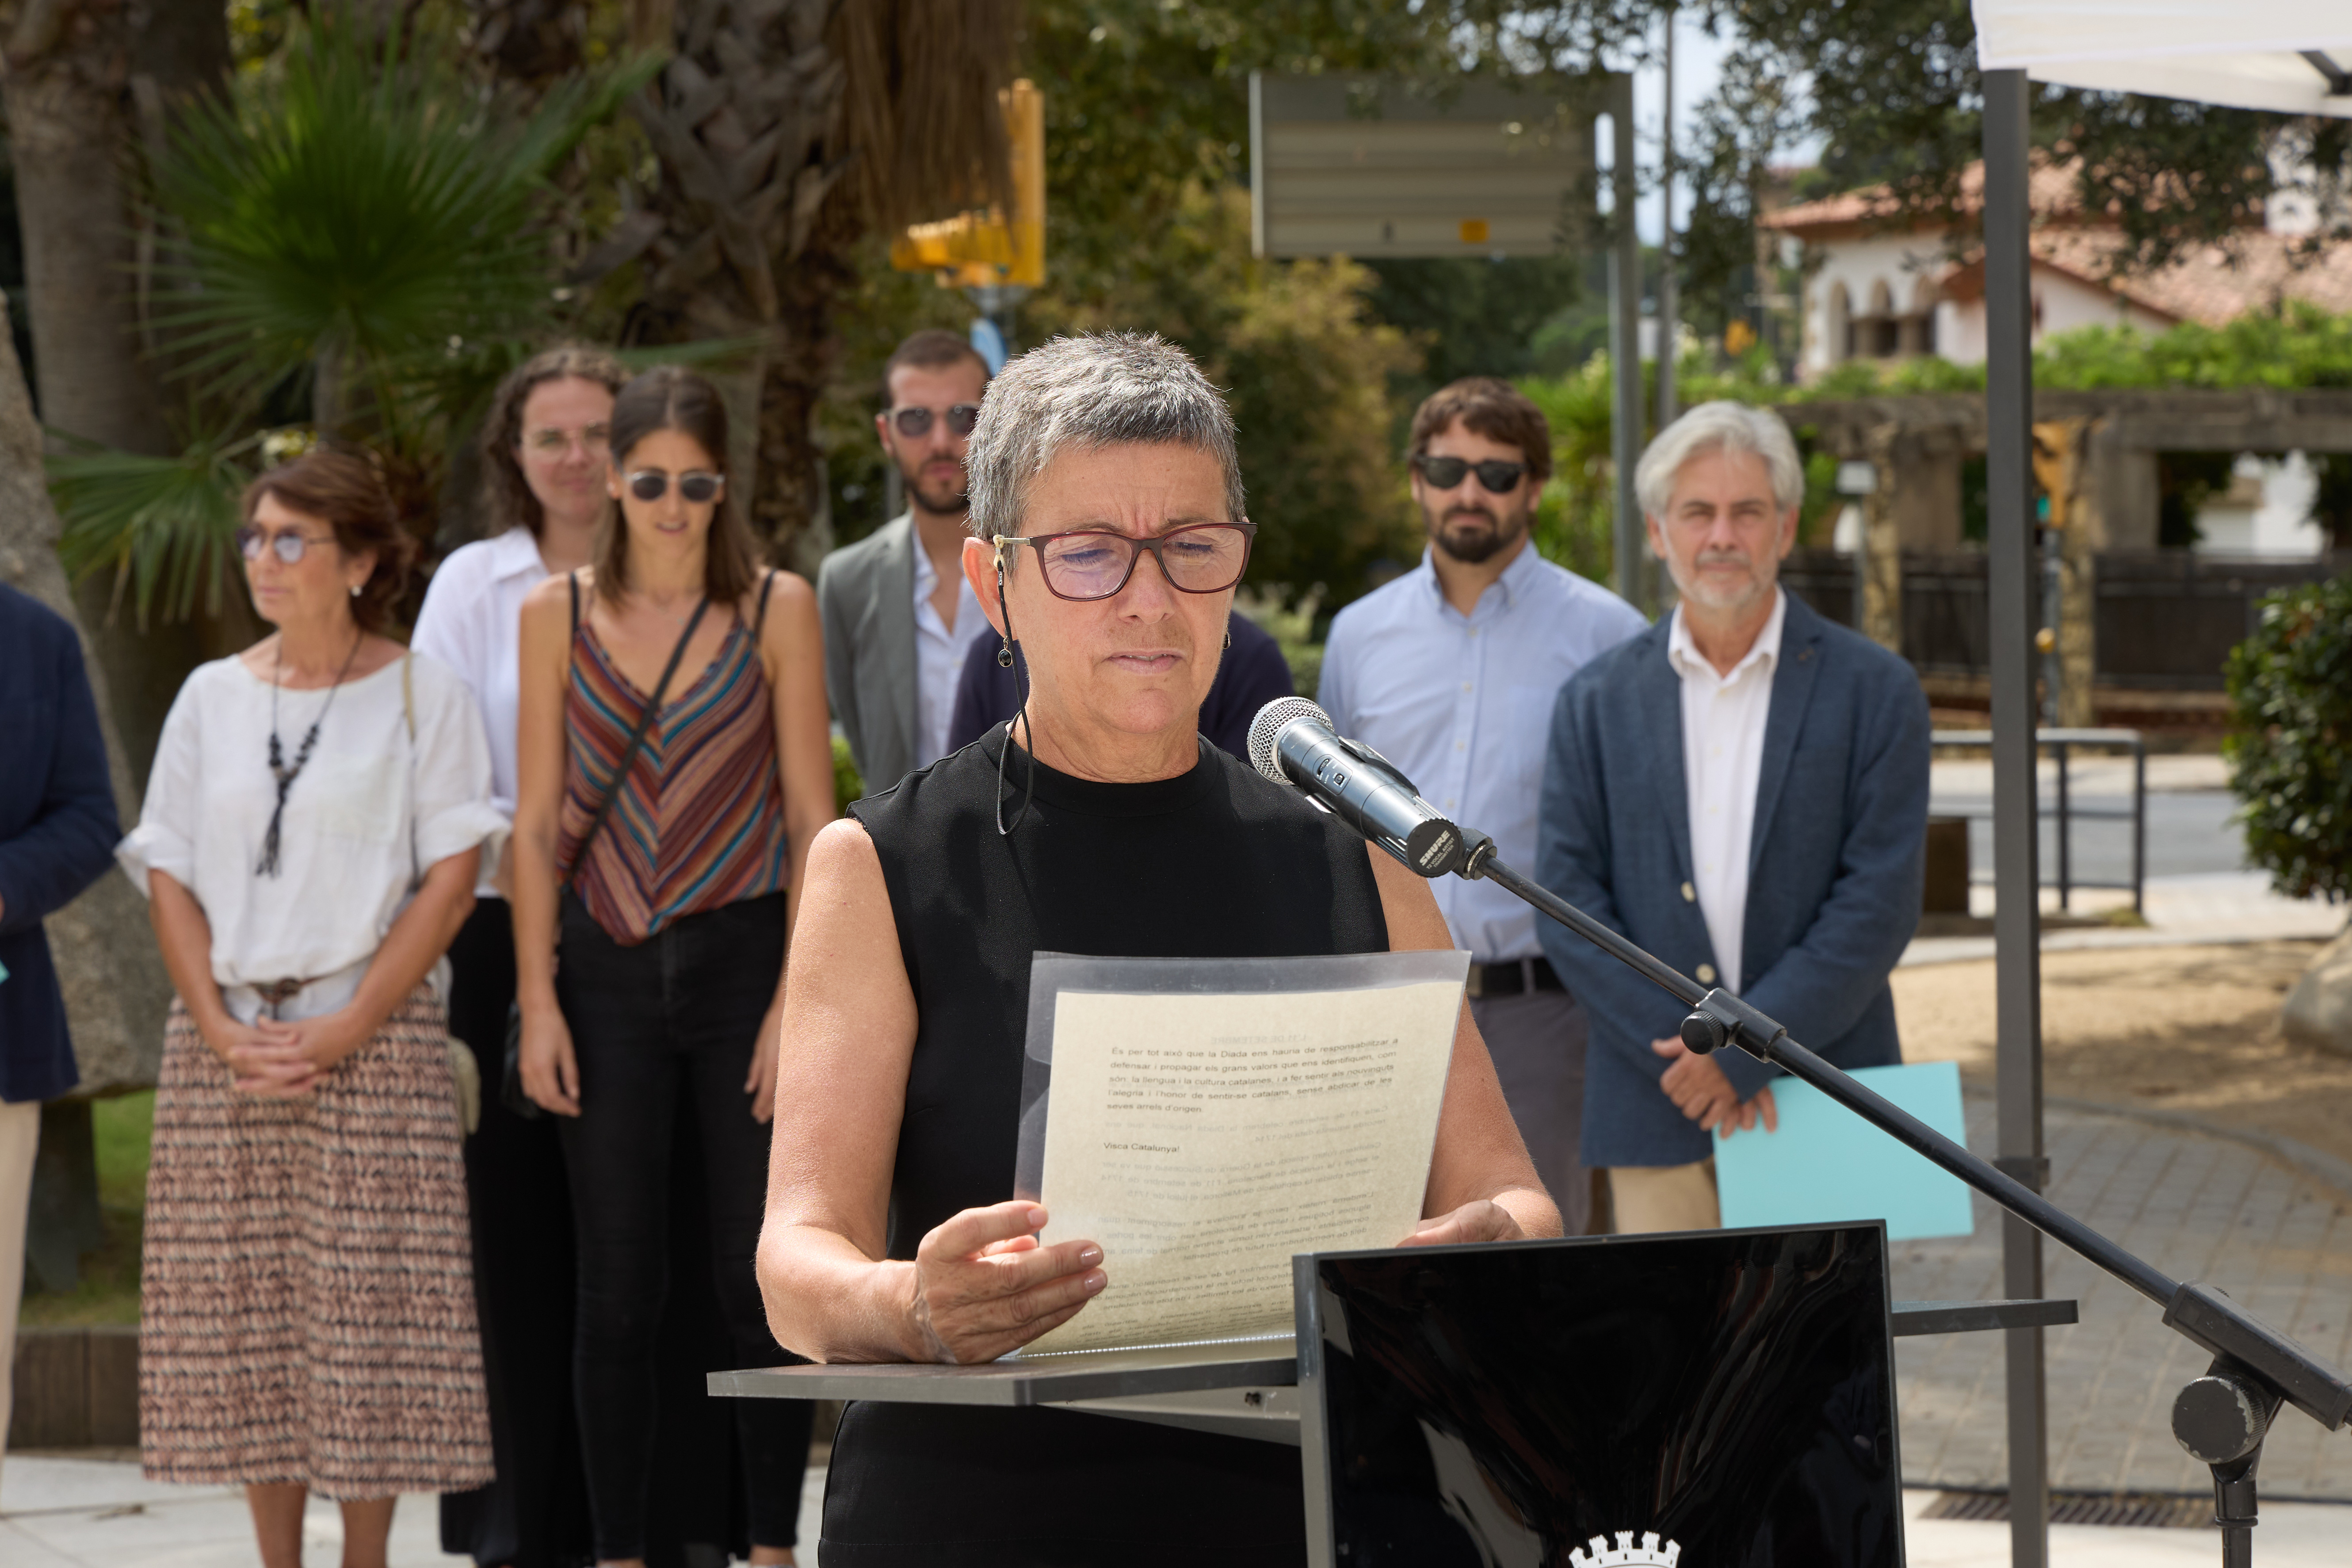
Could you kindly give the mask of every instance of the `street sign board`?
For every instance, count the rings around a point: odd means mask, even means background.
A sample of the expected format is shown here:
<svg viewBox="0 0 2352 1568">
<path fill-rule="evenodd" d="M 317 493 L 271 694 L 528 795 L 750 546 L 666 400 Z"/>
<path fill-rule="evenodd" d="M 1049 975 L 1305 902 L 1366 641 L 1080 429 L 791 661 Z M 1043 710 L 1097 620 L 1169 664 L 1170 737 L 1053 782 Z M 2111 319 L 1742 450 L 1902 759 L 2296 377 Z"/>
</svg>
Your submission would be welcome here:
<svg viewBox="0 0 2352 1568">
<path fill-rule="evenodd" d="M 1601 105 L 1597 93 L 1582 103 L 1553 83 L 1542 89 L 1475 80 L 1428 91 L 1392 79 L 1341 75 L 1303 77 L 1255 72 L 1251 77 L 1251 160 L 1254 253 L 1261 257 L 1348 255 L 1360 258 L 1555 255 L 1594 210 L 1593 115 Z"/>
</svg>

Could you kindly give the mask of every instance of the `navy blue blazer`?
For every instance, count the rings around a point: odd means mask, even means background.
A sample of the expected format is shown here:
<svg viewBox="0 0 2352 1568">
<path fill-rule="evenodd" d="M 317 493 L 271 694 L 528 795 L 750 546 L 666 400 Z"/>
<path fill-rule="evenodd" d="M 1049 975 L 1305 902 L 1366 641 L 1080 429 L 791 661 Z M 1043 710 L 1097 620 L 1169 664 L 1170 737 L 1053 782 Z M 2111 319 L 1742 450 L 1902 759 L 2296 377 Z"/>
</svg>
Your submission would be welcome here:
<svg viewBox="0 0 2352 1568">
<path fill-rule="evenodd" d="M 1199 731 L 1213 744 L 1246 763 L 1248 731 L 1259 710 L 1267 702 L 1296 694 L 1291 674 L 1276 638 L 1237 611 L 1229 614 L 1230 648 L 1224 651 L 1199 719 Z M 1026 683 L 1025 661 L 1015 642 L 1015 668 L 1008 668 L 996 663 L 1001 639 L 985 637 L 976 639 L 967 653 L 952 711 L 948 746 L 951 753 L 1014 715 L 1019 706 L 1015 676 Z"/>
<path fill-rule="evenodd" d="M 1930 756 L 1928 707 L 1916 675 L 1901 658 L 1853 631 L 1827 621 L 1790 595 L 1763 744 L 1744 925 L 1742 995 L 1831 1062 L 1849 1068 L 1898 1062 L 1901 1054 L 1888 976 L 1916 928 L 1922 903 Z M 1679 679 L 1667 657 L 1671 616 L 1579 670 L 1555 700 L 1540 814 L 1537 879 L 1547 888 L 1688 975 L 1715 956 L 1700 908 L 1683 889 L 1692 878 Z M 1708 1158 L 1712 1142 L 1657 1087 L 1668 1063 L 1652 1052 L 1652 1040 L 1674 1037 L 1685 1009 L 1670 996 L 1556 923 L 1538 922 L 1546 954 L 1591 1016 L 1580 1157 L 1588 1166 L 1668 1166 Z M 1744 1099 L 1774 1073 L 1732 1048 L 1716 1058 Z"/>
<path fill-rule="evenodd" d="M 8 738 L 0 763 L 0 964 L 8 972 L 0 984 L 0 1102 L 54 1099 L 79 1082 L 65 1014 L 42 920 L 65 905 L 109 869 L 120 831 L 98 717 L 75 631 L 65 620 L 27 595 L 0 584 L 0 731 Z"/>
</svg>

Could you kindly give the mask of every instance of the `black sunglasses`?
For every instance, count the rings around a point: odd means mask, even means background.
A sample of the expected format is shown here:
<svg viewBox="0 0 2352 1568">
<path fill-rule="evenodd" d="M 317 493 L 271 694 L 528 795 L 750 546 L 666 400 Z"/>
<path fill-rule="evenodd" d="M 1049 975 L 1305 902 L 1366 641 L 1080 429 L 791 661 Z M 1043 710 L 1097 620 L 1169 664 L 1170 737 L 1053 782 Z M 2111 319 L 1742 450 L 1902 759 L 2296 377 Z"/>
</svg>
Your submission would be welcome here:
<svg viewBox="0 0 2352 1568">
<path fill-rule="evenodd" d="M 1517 489 L 1527 469 L 1527 464 L 1496 459 L 1482 460 L 1474 464 L 1461 458 L 1421 455 L 1412 460 L 1427 483 L 1437 489 L 1451 489 L 1460 485 L 1467 473 L 1475 471 L 1483 489 L 1491 494 L 1507 494 Z"/>
<path fill-rule="evenodd" d="M 903 437 L 919 439 L 930 433 L 936 412 L 929 407 L 908 406 L 891 410 L 890 416 L 897 430 Z M 974 428 L 981 410 L 978 404 L 963 403 L 952 405 L 944 411 L 946 427 L 950 434 L 959 437 L 969 437 Z"/>
<path fill-rule="evenodd" d="M 680 498 L 690 504 L 704 504 L 715 500 L 724 489 L 724 476 L 705 471 L 690 471 L 677 477 Z M 663 470 L 635 470 L 625 477 L 630 494 L 639 500 L 649 503 L 660 500 L 668 489 L 671 476 Z"/>
</svg>

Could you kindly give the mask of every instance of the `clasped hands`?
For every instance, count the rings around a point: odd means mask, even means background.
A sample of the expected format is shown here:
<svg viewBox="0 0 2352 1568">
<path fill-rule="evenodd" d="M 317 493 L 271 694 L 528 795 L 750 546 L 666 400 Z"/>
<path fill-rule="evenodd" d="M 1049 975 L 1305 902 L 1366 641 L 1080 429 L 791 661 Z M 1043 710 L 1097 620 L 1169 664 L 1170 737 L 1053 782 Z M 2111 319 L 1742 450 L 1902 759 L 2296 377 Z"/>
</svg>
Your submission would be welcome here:
<svg viewBox="0 0 2352 1568">
<path fill-rule="evenodd" d="M 917 1249 L 910 1297 L 905 1304 L 908 1359 L 947 1364 L 973 1364 L 993 1360 L 1065 1324 L 1108 1285 L 1100 1246 L 1081 1238 L 1045 1246 L 1038 1240 L 1048 1214 L 1039 1204 L 1016 1200 L 959 1213 L 927 1234 Z M 1488 1200 L 1474 1200 L 1445 1215 L 1423 1220 L 1399 1246 L 1423 1246 L 1517 1239 L 1524 1234 L 1510 1211 Z"/>
<path fill-rule="evenodd" d="M 291 1022 L 264 1017 L 246 1026 L 226 1016 L 203 1032 L 207 1044 L 233 1072 L 233 1089 L 260 1098 L 291 1100 L 309 1095 L 327 1070 L 365 1044 L 372 1032 L 346 1008 Z"/>
<path fill-rule="evenodd" d="M 1761 1087 L 1751 1100 L 1741 1101 L 1734 1086 L 1711 1057 L 1692 1053 L 1680 1038 L 1662 1038 L 1652 1042 L 1653 1052 L 1670 1062 L 1660 1082 L 1661 1089 L 1688 1119 L 1698 1122 L 1703 1131 L 1719 1131 L 1726 1139 L 1754 1127 L 1760 1117 L 1767 1132 L 1777 1131 L 1777 1110 L 1769 1085 Z"/>
</svg>

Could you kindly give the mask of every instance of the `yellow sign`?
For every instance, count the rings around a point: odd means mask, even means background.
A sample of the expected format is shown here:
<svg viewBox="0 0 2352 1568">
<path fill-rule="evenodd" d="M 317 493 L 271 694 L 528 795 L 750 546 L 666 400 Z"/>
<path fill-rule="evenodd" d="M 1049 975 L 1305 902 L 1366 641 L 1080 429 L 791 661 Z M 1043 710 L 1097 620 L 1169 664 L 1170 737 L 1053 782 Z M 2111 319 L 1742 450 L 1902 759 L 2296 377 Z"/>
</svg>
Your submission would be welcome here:
<svg viewBox="0 0 2352 1568">
<path fill-rule="evenodd" d="M 1480 218 L 1460 220 L 1458 227 L 1459 237 L 1462 243 L 1469 245 L 1483 245 L 1489 242 L 1490 226 L 1486 219 Z"/>
<path fill-rule="evenodd" d="M 908 227 L 891 246 L 891 266 L 900 271 L 934 271 L 941 287 L 970 287 L 1005 284 L 1039 286 L 1045 279 L 1045 183 L 1043 97 L 1028 79 L 1020 79 L 1000 95 L 1010 144 L 1013 198 L 1010 216 L 1001 205 Z"/>
<path fill-rule="evenodd" d="M 1724 338 L 1724 349 L 1729 356 L 1738 357 L 1746 353 L 1759 341 L 1756 332 L 1745 320 L 1735 319 L 1727 327 Z"/>
</svg>

